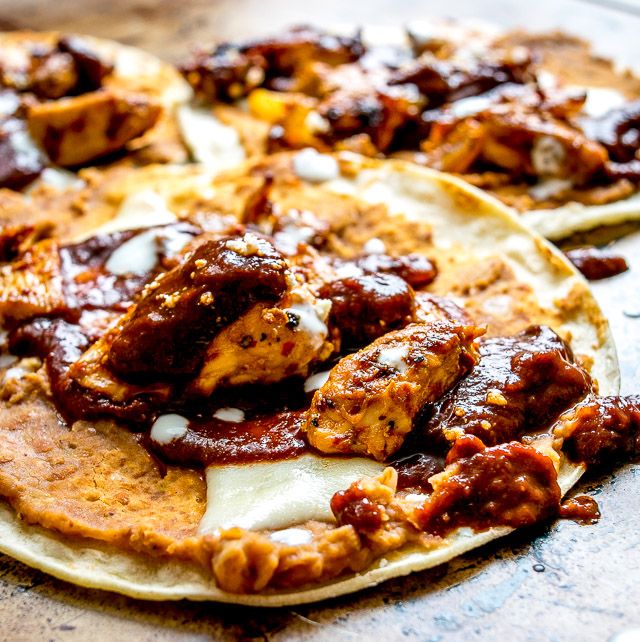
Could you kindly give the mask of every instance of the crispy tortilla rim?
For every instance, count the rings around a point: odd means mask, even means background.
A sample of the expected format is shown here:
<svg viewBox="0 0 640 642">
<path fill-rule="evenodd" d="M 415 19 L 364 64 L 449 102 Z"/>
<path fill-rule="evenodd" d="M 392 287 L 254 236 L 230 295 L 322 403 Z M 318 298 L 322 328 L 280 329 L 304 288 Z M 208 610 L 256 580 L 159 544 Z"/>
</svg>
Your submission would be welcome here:
<svg viewBox="0 0 640 642">
<path fill-rule="evenodd" d="M 345 177 L 325 184 L 327 189 L 386 204 L 391 214 L 402 211 L 408 218 L 425 220 L 433 226 L 435 238 L 466 245 L 473 251 L 498 249 L 505 255 L 521 280 L 530 284 L 539 298 L 551 303 L 571 291 L 574 302 L 570 321 L 558 329 L 571 336 L 573 351 L 590 359 L 592 374 L 602 394 L 615 394 L 620 386 L 617 358 L 609 328 L 584 279 L 557 249 L 533 233 L 506 207 L 494 198 L 456 178 L 401 161 L 379 161 L 348 154 L 337 155 Z M 7 504 L 0 504 L 0 551 L 56 577 L 86 587 L 115 591 L 132 597 L 154 600 L 184 599 L 209 600 L 255 606 L 274 607 L 312 602 L 350 593 L 390 579 L 438 565 L 512 531 L 510 527 L 498 527 L 475 533 L 469 529 L 460 529 L 445 538 L 442 544 L 430 550 L 404 548 L 376 561 L 369 570 L 310 587 L 284 591 L 266 591 L 255 595 L 227 593 L 216 587 L 212 577 L 192 564 L 131 553 L 94 541 L 64 537 L 38 526 L 26 525 Z M 561 466 L 558 479 L 563 495 L 577 482 L 585 468 L 564 461 Z M 254 164 L 247 164 L 237 172 L 246 173 Z"/>
</svg>

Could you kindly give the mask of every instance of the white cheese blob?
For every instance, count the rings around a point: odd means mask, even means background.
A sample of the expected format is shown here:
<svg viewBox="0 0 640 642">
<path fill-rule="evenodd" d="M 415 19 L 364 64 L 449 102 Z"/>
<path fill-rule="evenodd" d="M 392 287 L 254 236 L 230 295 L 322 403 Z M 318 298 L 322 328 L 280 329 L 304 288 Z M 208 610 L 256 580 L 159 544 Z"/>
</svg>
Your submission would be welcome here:
<svg viewBox="0 0 640 642">
<path fill-rule="evenodd" d="M 315 231 L 312 227 L 303 225 L 299 226 L 291 223 L 275 233 L 274 238 L 279 250 L 287 254 L 292 255 L 296 254 L 300 243 L 309 243 L 313 238 Z"/>
<path fill-rule="evenodd" d="M 313 538 L 313 534 L 309 530 L 301 528 L 290 528 L 273 532 L 269 536 L 271 540 L 290 546 L 297 546 L 307 544 L 311 542 Z"/>
<path fill-rule="evenodd" d="M 586 100 L 582 110 L 587 116 L 595 118 L 602 116 L 611 110 L 621 106 L 628 102 L 625 96 L 615 89 L 598 87 L 583 87 L 586 92 Z"/>
<path fill-rule="evenodd" d="M 338 266 L 336 270 L 336 274 L 338 278 L 352 278 L 362 276 L 364 273 L 364 271 L 354 263 L 349 262 Z"/>
<path fill-rule="evenodd" d="M 572 188 L 573 184 L 570 179 L 552 178 L 544 179 L 529 189 L 529 193 L 534 200 L 539 201 L 543 201 L 560 194 Z"/>
<path fill-rule="evenodd" d="M 364 244 L 363 248 L 363 252 L 368 255 L 373 254 L 384 254 L 386 251 L 386 245 L 381 239 L 377 238 L 371 238 Z"/>
<path fill-rule="evenodd" d="M 509 314 L 511 309 L 512 301 L 511 297 L 508 295 L 496 295 L 485 300 L 482 305 L 484 311 L 494 316 L 503 316 Z"/>
<path fill-rule="evenodd" d="M 157 418 L 151 429 L 150 436 L 151 440 L 160 445 L 165 445 L 182 437 L 187 433 L 188 419 L 178 414 L 167 414 Z"/>
<path fill-rule="evenodd" d="M 245 151 L 241 144 L 238 132 L 232 127 L 223 124 L 214 115 L 210 109 L 193 107 L 185 104 L 176 111 L 181 134 L 194 159 L 211 169 L 218 171 L 236 166 L 242 162 L 246 156 Z"/>
<path fill-rule="evenodd" d="M 550 136 L 540 136 L 535 141 L 531 153 L 531 160 L 536 173 L 542 176 L 557 176 L 563 173 L 567 155 L 564 146 L 557 140 Z"/>
<path fill-rule="evenodd" d="M 377 358 L 378 363 L 392 368 L 402 374 L 406 372 L 409 366 L 406 360 L 408 357 L 408 346 L 397 346 L 399 347 L 385 348 L 381 349 Z"/>
<path fill-rule="evenodd" d="M 186 245 L 194 238 L 192 234 L 180 231 L 173 228 L 165 228 L 158 231 L 163 254 L 168 257 L 172 257 L 181 252 Z"/>
<path fill-rule="evenodd" d="M 306 300 L 302 301 L 284 309 L 284 310 L 296 324 L 294 326 L 296 331 L 304 332 L 312 339 L 314 339 L 313 344 L 314 349 L 320 345 L 328 335 L 328 329 L 326 323 L 331 306 L 331 300 L 319 299 L 312 303 Z"/>
<path fill-rule="evenodd" d="M 115 217 L 91 234 L 105 234 L 120 231 L 164 225 L 176 222 L 177 218 L 168 208 L 165 199 L 152 189 L 144 189 L 139 192 L 133 193 L 123 200 Z"/>
<path fill-rule="evenodd" d="M 243 422 L 245 418 L 245 414 L 243 410 L 236 408 L 224 407 L 219 409 L 214 412 L 213 417 L 218 419 L 224 421 L 232 423 L 239 423 Z"/>
<path fill-rule="evenodd" d="M 312 110 L 307 115 L 305 119 L 305 125 L 311 132 L 316 133 L 328 133 L 330 130 L 330 124 L 328 120 L 323 117 L 316 111 Z"/>
<path fill-rule="evenodd" d="M 157 230 L 148 230 L 137 235 L 125 242 L 114 251 L 110 256 L 105 265 L 105 269 L 109 272 L 116 275 L 124 275 L 128 274 L 143 275 L 151 271 L 156 267 L 158 260 L 158 234 Z"/>
<path fill-rule="evenodd" d="M 335 492 L 348 488 L 351 483 L 366 476 L 377 476 L 384 468 L 384 464 L 363 458 L 330 458 L 307 454 L 297 459 L 253 464 L 209 466 L 206 471 L 207 487 L 207 508 L 199 526 L 199 533 L 211 533 L 217 529 L 235 526 L 248 529 L 284 529 L 312 520 L 332 522 L 334 518 L 330 508 L 330 501 Z"/>
<path fill-rule="evenodd" d="M 321 388 L 328 379 L 330 375 L 330 371 L 323 371 L 314 374 L 310 376 L 305 380 L 304 387 L 304 391 L 308 393 Z"/>
<path fill-rule="evenodd" d="M 312 148 L 306 148 L 296 154 L 293 160 L 293 167 L 295 172 L 301 179 L 313 182 L 322 182 L 331 180 L 337 178 L 340 174 L 338 163 L 332 156 L 320 153 L 316 150 Z"/>
<path fill-rule="evenodd" d="M 3 380 L 4 384 L 10 380 L 17 380 L 21 379 L 24 375 L 30 372 L 18 365 L 7 369 L 4 374 Z"/>
<path fill-rule="evenodd" d="M 447 111 L 459 118 L 463 118 L 477 114 L 487 109 L 493 104 L 494 100 L 491 97 L 479 95 L 481 96 L 473 96 L 457 100 L 450 104 Z"/>
<path fill-rule="evenodd" d="M 29 167 L 38 166 L 42 153 L 26 130 L 16 129 L 12 134 L 9 139 L 10 144 L 16 156 L 16 164 L 21 167 Z"/>
<path fill-rule="evenodd" d="M 49 167 L 44 169 L 39 178 L 44 183 L 49 186 L 59 189 L 81 189 L 85 184 L 85 182 L 73 173 L 69 171 L 58 168 Z"/>
</svg>

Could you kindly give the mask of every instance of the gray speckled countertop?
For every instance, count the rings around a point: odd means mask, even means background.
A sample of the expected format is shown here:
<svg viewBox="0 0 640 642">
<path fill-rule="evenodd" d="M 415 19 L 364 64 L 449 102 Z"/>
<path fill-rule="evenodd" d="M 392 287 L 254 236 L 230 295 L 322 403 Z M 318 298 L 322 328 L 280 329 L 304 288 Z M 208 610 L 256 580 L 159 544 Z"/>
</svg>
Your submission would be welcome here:
<svg viewBox="0 0 640 642">
<path fill-rule="evenodd" d="M 441 567 L 388 582 L 379 587 L 319 604 L 273 610 L 260 610 L 205 603 L 159 603 L 138 601 L 107 593 L 76 588 L 0 556 L 0 641 L 54 640 L 58 642 L 130 640 L 309 640 L 334 642 L 338 640 L 419 640 L 423 642 L 444 642 L 486 640 L 532 641 L 609 640 L 637 628 L 634 637 L 616 642 L 640 641 L 640 466 L 629 465 L 610 474 L 586 480 L 575 490 L 596 496 L 603 515 L 599 523 L 590 527 L 562 521 L 515 533 Z M 475 16 L 507 25 L 521 24 L 533 28 L 560 26 L 593 39 L 600 50 L 636 66 L 640 57 L 640 4 L 635 0 L 607 3 L 609 7 L 577 0 L 543 0 L 538 2 L 454 0 L 444 3 L 409 0 L 372 0 L 363 4 L 325 0 L 321 3 L 292 3 L 287 0 L 134 0 L 84 0 L 81 12 L 75 0 L 46 3 L 36 0 L 1 0 L 0 27 L 58 28 L 117 38 L 169 57 L 212 35 L 235 36 L 299 21 L 399 23 L 416 16 L 440 15 Z M 623 393 L 638 392 L 640 377 L 640 231 L 634 231 L 615 245 L 632 266 L 628 273 L 594 284 L 594 291 L 610 319 L 620 355 Z M 630 12 L 611 9 L 613 5 L 626 7 Z"/>
</svg>

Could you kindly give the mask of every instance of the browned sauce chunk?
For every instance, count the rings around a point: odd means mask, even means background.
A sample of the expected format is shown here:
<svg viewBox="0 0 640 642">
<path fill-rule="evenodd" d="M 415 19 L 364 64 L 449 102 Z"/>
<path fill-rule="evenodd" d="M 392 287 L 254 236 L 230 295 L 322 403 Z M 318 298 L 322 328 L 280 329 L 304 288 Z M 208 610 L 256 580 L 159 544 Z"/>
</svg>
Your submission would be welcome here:
<svg viewBox="0 0 640 642">
<path fill-rule="evenodd" d="M 330 320 L 341 332 L 346 343 L 360 345 L 370 342 L 389 331 L 402 327 L 413 320 L 415 309 L 414 291 L 404 280 L 391 274 L 374 274 L 336 280 L 325 285 L 320 290 L 320 297 L 332 300 Z"/>
<path fill-rule="evenodd" d="M 584 396 L 590 388 L 590 379 L 586 372 L 574 363 L 570 348 L 548 327 L 533 327 L 515 336 L 490 338 L 481 342 L 479 364 L 454 389 L 435 405 L 434 414 L 421 431 L 426 443 L 435 444 L 453 440 L 461 433 L 476 435 L 486 445 L 490 446 L 520 438 L 526 431 L 543 429 L 562 412 Z"/>
<path fill-rule="evenodd" d="M 565 252 L 566 256 L 577 269 L 589 280 L 597 280 L 611 277 L 624 272 L 628 270 L 628 265 L 624 257 L 615 254 L 609 250 L 596 248 L 577 248 Z"/>
<path fill-rule="evenodd" d="M 559 514 L 560 518 L 570 519 L 582 524 L 592 524 L 598 521 L 601 515 L 597 502 L 591 497 L 585 495 L 581 495 L 564 501 L 560 507 Z"/>
<path fill-rule="evenodd" d="M 636 457 L 640 451 L 640 395 L 626 397 L 589 397 L 561 416 L 554 428 L 554 434 L 564 438 L 564 450 L 572 460 L 592 465 L 607 465 L 618 461 Z"/>
<path fill-rule="evenodd" d="M 470 456 L 461 458 L 449 465 L 437 480 L 433 480 L 434 492 L 418 512 L 418 522 L 423 530 L 436 534 L 443 535 L 459 527 L 468 526 L 480 530 L 499 525 L 517 527 L 529 525 L 556 514 L 561 496 L 555 468 L 550 458 L 540 453 L 532 447 L 515 441 L 481 450 Z"/>
</svg>

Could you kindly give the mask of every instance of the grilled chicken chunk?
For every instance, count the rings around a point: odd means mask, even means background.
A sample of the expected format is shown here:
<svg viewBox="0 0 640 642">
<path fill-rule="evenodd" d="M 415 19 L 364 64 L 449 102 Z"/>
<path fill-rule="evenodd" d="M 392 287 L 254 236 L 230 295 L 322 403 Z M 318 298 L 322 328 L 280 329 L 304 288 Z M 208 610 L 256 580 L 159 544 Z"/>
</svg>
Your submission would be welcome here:
<svg viewBox="0 0 640 642">
<path fill-rule="evenodd" d="M 29 108 L 27 116 L 30 133 L 37 143 L 45 150 L 52 161 L 63 167 L 79 165 L 121 149 L 129 141 L 141 135 L 155 124 L 161 113 L 161 107 L 142 96 L 125 96 L 111 91 L 101 90 L 81 95 L 37 104 Z"/>
<path fill-rule="evenodd" d="M 219 333 L 208 347 L 203 368 L 189 389 L 200 395 L 207 395 L 220 385 L 239 385 L 251 383 L 273 383 L 294 375 L 307 376 L 311 364 L 328 359 L 335 349 L 330 340 L 327 324 L 331 302 L 314 296 L 305 283 L 294 287 L 274 306 L 258 304 L 242 317 Z"/>
<path fill-rule="evenodd" d="M 203 243 L 181 264 L 148 285 L 137 305 L 131 308 L 118 324 L 88 349 L 69 371 L 69 375 L 83 387 L 92 389 L 117 401 L 123 401 L 141 392 L 141 385 L 156 395 L 163 385 L 187 380 L 187 393 L 196 396 L 208 396 L 218 387 L 254 383 L 272 383 L 293 375 L 306 375 L 312 363 L 326 359 L 335 350 L 328 338 L 327 322 L 331 303 L 315 296 L 300 271 L 295 271 L 266 238 L 248 233 L 238 238 L 224 238 Z"/>
<path fill-rule="evenodd" d="M 17 260 L 0 268 L 0 316 L 19 320 L 34 316 L 51 314 L 64 309 L 66 304 L 63 288 L 63 281 L 60 268 L 60 259 L 57 242 L 46 240 L 36 244 L 28 250 Z"/>
<path fill-rule="evenodd" d="M 397 450 L 412 427 L 414 419 L 423 406 L 438 399 L 458 381 L 478 360 L 473 340 L 483 333 L 482 329 L 471 325 L 457 325 L 442 320 L 431 323 L 409 325 L 402 329 L 387 333 L 362 350 L 344 358 L 333 368 L 328 380 L 314 395 L 306 428 L 309 441 L 318 450 L 328 453 L 360 453 L 382 461 Z"/>
</svg>

